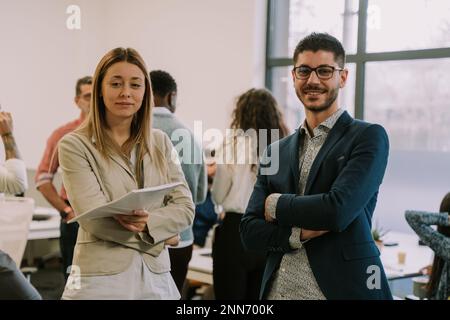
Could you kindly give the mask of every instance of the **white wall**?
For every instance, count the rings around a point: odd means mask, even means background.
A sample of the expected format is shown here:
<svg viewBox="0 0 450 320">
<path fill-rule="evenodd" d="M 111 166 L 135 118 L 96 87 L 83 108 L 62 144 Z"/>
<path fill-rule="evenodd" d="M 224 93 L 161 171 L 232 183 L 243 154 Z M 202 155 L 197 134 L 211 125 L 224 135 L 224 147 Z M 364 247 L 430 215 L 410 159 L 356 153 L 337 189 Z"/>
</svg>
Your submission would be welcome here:
<svg viewBox="0 0 450 320">
<path fill-rule="evenodd" d="M 0 0 L 0 39 L 2 49 L 0 53 L 0 102 L 4 109 L 13 112 L 17 140 L 23 156 L 29 168 L 35 168 L 39 163 L 47 138 L 54 129 L 79 115 L 73 101 L 75 80 L 93 72 L 100 58 L 109 50 L 118 46 L 133 47 L 139 51 L 146 61 L 150 69 L 165 69 L 177 79 L 179 90 L 177 115 L 192 129 L 194 120 L 203 120 L 203 129 L 212 128 L 226 129 L 235 97 L 252 86 L 263 86 L 264 80 L 266 1 L 254 0 L 76 0 Z M 68 30 L 66 26 L 66 9 L 71 3 L 81 7 L 81 30 Z"/>
<path fill-rule="evenodd" d="M 383 183 L 380 189 L 377 206 L 375 210 L 375 219 L 382 228 L 386 230 L 394 230 L 414 234 L 414 232 L 407 223 L 404 217 L 405 210 L 421 210 L 438 212 L 440 203 L 447 192 L 449 192 L 450 171 L 448 168 L 450 161 L 450 154 L 442 152 L 423 152 L 399 151 L 391 150 L 389 157 L 389 161 Z"/>
</svg>

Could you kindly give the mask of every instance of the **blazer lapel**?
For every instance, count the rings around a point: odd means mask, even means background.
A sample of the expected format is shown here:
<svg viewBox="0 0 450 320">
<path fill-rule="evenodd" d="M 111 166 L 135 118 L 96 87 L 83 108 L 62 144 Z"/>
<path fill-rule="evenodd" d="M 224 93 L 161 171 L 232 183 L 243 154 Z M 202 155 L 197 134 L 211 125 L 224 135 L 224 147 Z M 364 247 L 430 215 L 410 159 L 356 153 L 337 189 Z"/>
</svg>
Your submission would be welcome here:
<svg viewBox="0 0 450 320">
<path fill-rule="evenodd" d="M 134 174 L 129 167 L 119 155 L 114 154 L 110 154 L 109 157 L 115 162 L 119 165 L 130 175 L 137 185 L 137 182 Z"/>
<path fill-rule="evenodd" d="M 340 117 L 330 131 L 324 143 L 316 157 L 312 165 L 309 173 L 305 190 L 305 195 L 309 194 L 312 184 L 315 179 L 319 169 L 323 161 L 328 153 L 334 145 L 338 142 L 345 132 L 347 128 L 351 123 L 353 121 L 346 111 L 340 116 Z"/>
</svg>

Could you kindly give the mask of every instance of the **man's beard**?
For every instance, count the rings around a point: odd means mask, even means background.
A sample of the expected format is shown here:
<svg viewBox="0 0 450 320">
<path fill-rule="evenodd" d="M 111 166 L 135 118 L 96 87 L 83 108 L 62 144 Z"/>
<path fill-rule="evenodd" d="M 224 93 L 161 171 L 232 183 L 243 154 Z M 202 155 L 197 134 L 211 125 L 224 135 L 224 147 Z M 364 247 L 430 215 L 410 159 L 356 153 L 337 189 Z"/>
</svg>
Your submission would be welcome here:
<svg viewBox="0 0 450 320">
<path fill-rule="evenodd" d="M 322 104 L 317 106 L 311 106 L 307 105 L 300 95 L 299 98 L 303 104 L 306 109 L 312 112 L 317 113 L 322 112 L 330 108 L 337 98 L 339 90 L 338 86 L 337 88 L 330 89 L 328 92 L 328 97 L 326 101 Z M 310 87 L 312 88 L 307 87 L 302 90 L 313 89 L 318 89 Z"/>
</svg>

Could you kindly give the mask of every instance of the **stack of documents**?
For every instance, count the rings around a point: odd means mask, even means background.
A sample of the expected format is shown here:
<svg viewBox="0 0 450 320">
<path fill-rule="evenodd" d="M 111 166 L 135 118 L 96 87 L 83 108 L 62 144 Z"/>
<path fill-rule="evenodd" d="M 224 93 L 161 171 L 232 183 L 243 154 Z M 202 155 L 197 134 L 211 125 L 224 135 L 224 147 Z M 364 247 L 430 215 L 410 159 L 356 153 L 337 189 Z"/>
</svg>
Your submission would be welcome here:
<svg viewBox="0 0 450 320">
<path fill-rule="evenodd" d="M 181 184 L 183 184 L 180 182 L 134 190 L 126 194 L 120 198 L 106 204 L 83 213 L 68 221 L 68 223 L 72 223 L 82 219 L 95 219 L 107 217 L 111 217 L 117 214 L 126 214 L 131 215 L 133 210 L 143 209 L 150 211 L 159 208 L 163 205 L 164 197 L 170 193 L 172 189 Z"/>
</svg>

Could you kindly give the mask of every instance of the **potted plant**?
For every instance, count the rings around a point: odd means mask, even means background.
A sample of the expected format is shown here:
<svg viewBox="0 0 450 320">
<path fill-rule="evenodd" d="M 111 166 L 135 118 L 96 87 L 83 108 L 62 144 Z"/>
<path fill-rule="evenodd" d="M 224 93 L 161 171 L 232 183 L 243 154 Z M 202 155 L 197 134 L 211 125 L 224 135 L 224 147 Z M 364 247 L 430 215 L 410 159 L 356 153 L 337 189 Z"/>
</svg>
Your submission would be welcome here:
<svg viewBox="0 0 450 320">
<path fill-rule="evenodd" d="M 372 230 L 372 236 L 379 250 L 381 250 L 383 246 L 383 238 L 388 232 L 389 231 L 385 230 L 377 225 L 375 225 Z"/>
</svg>

